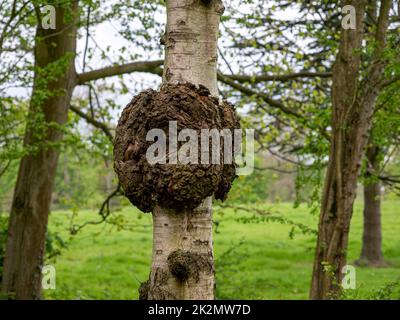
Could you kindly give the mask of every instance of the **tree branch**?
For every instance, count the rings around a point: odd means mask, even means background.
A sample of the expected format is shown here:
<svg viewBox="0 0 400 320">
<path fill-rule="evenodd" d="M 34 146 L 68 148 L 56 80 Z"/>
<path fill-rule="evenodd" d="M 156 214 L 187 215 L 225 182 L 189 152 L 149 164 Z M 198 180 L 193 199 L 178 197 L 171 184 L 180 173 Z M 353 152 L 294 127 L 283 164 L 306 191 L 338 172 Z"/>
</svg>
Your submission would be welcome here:
<svg viewBox="0 0 400 320">
<path fill-rule="evenodd" d="M 83 228 L 88 225 L 96 225 L 101 223 L 107 220 L 107 219 L 111 213 L 110 208 L 110 203 L 113 198 L 116 197 L 123 195 L 123 192 L 121 188 L 120 184 L 118 184 L 115 190 L 110 193 L 103 202 L 99 210 L 98 214 L 99 214 L 101 218 L 99 220 L 95 221 L 87 221 L 80 225 L 73 224 L 70 228 L 70 233 L 73 235 L 77 234 Z"/>
<path fill-rule="evenodd" d="M 163 60 L 156 60 L 154 61 L 142 61 L 130 63 L 122 65 L 118 65 L 107 67 L 101 69 L 85 72 L 78 75 L 78 84 L 81 85 L 89 81 L 97 80 L 102 78 L 135 72 L 146 72 L 156 74 L 162 76 L 162 69 L 160 68 L 163 64 Z M 284 82 L 300 78 L 330 78 L 333 74 L 330 72 L 310 72 L 305 71 L 301 72 L 282 75 L 272 75 L 268 74 L 258 75 L 242 75 L 238 74 L 224 75 L 220 72 L 218 76 L 225 77 L 226 80 L 237 81 L 241 83 L 246 82 L 258 82 L 277 81 Z M 222 78 L 218 78 L 224 82 Z"/>
<path fill-rule="evenodd" d="M 285 82 L 299 78 L 328 78 L 332 77 L 332 72 L 309 72 L 303 71 L 305 72 L 301 72 L 281 75 L 271 75 L 267 74 L 250 76 L 246 75 L 225 75 L 225 77 L 232 79 L 230 80 L 235 80 L 242 83 L 245 82 L 255 83 L 260 82 L 274 81 Z"/>
<path fill-rule="evenodd" d="M 257 92 L 238 83 L 226 76 L 219 72 L 218 73 L 218 80 L 245 94 L 249 96 L 256 96 L 260 98 L 265 102 L 272 107 L 279 109 L 285 113 L 291 115 L 292 115 L 298 118 L 304 118 L 300 114 L 284 105 L 279 101 L 273 99 L 266 95 L 267 94 Z"/>
<path fill-rule="evenodd" d="M 274 171 L 285 174 L 292 174 L 297 172 L 297 170 L 287 170 L 281 169 L 277 167 L 254 167 L 254 169 L 259 171 L 263 171 L 267 170 Z"/>
<path fill-rule="evenodd" d="M 154 61 L 144 61 L 134 62 L 122 65 L 117 65 L 103 68 L 78 74 L 78 85 L 85 84 L 87 82 L 113 76 L 125 74 L 135 72 L 147 72 L 159 75 L 163 74 L 160 67 L 163 63 L 163 60 L 156 60 Z"/>
<path fill-rule="evenodd" d="M 94 126 L 99 129 L 103 131 L 108 138 L 109 138 L 112 143 L 113 141 L 113 136 L 111 133 L 110 129 L 103 123 L 96 120 L 90 116 L 89 116 L 83 112 L 78 108 L 72 105 L 70 105 L 70 110 L 72 111 L 82 118 L 86 120 L 86 121 Z"/>
<path fill-rule="evenodd" d="M 3 169 L 1 169 L 0 173 L 0 177 L 6 172 L 9 167 L 10 163 L 11 165 L 11 160 L 8 160 L 7 164 L 5 165 Z"/>
<path fill-rule="evenodd" d="M 400 75 L 395 77 L 394 77 L 383 82 L 382 87 L 387 87 L 399 81 L 400 83 Z"/>
</svg>

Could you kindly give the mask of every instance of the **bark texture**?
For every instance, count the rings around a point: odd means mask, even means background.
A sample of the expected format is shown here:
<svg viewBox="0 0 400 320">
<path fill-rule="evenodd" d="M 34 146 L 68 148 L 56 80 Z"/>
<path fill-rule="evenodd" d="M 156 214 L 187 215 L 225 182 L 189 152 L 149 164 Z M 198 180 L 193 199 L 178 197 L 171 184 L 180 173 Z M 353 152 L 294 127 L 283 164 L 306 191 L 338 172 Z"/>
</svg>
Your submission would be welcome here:
<svg viewBox="0 0 400 320">
<path fill-rule="evenodd" d="M 379 181 L 367 182 L 371 175 L 367 170 L 366 177 L 367 181 L 364 187 L 364 209 L 363 213 L 364 219 L 363 227 L 362 248 L 359 264 L 373 266 L 377 267 L 385 265 L 382 249 L 381 217 L 381 185 Z M 373 172 L 379 172 L 379 146 L 371 146 L 367 149 L 366 156 L 368 161 L 368 165 Z"/>
<path fill-rule="evenodd" d="M 335 298 L 340 294 L 342 277 L 342 269 L 346 264 L 346 254 L 350 224 L 357 187 L 357 180 L 360 170 L 362 157 L 368 139 L 375 102 L 381 86 L 384 64 L 382 53 L 386 45 L 386 35 L 391 1 L 383 0 L 381 5 L 375 38 L 377 45 L 373 55 L 373 60 L 368 65 L 364 78 L 360 80 L 361 63 L 360 52 L 364 38 L 364 25 L 363 21 L 366 10 L 366 1 L 342 1 L 342 6 L 351 5 L 355 7 L 357 17 L 355 30 L 346 30 L 342 29 L 340 46 L 336 61 L 333 67 L 332 92 L 332 130 L 330 156 L 326 175 L 321 207 L 317 245 L 310 294 L 311 299 L 324 299 Z"/>
<path fill-rule="evenodd" d="M 178 212 L 157 206 L 153 212 L 153 258 L 147 299 L 159 300 L 170 299 L 177 299 L 194 300 L 199 299 L 206 300 L 213 299 L 215 286 L 213 253 L 212 246 L 212 230 L 211 197 L 209 197 L 197 209 Z"/>
<path fill-rule="evenodd" d="M 164 84 L 160 91 L 148 90 L 141 93 L 133 99 L 123 111 L 117 127 L 114 144 L 115 168 L 120 182 L 125 194 L 132 203 L 144 212 L 151 212 L 157 204 L 165 208 L 171 208 L 176 210 L 187 209 L 195 209 L 206 197 L 214 195 L 217 199 L 224 200 L 236 175 L 236 167 L 234 162 L 224 164 L 224 138 L 218 134 L 216 138 L 202 142 L 202 129 L 210 130 L 214 129 L 221 133 L 224 128 L 230 133 L 231 151 L 232 143 L 233 129 L 239 129 L 239 122 L 231 105 L 211 96 L 207 88 L 187 83 L 181 84 Z M 153 129 L 160 130 L 164 136 L 157 136 L 157 142 L 147 140 L 147 133 Z M 185 136 L 178 136 L 185 131 L 189 129 L 191 133 L 190 140 Z M 156 144 L 158 148 L 149 154 L 147 150 Z M 158 158 L 157 163 L 151 163 L 150 157 Z M 171 123 L 175 123 L 175 128 L 170 132 Z M 207 157 L 201 151 L 208 148 Z M 227 150 L 230 157 L 233 161 L 233 154 Z"/>
<path fill-rule="evenodd" d="M 212 204 L 211 197 L 207 197 L 199 207 L 178 214 L 172 210 L 156 206 L 153 212 L 153 257 L 148 289 L 147 299 L 215 299 L 215 283 L 212 238 Z M 218 29 L 220 16 L 223 12 L 223 6 L 220 0 L 203 1 L 197 0 L 167 0 L 167 28 L 164 40 L 166 49 L 164 75 L 163 79 L 164 83 L 187 82 L 207 87 L 214 96 L 218 95 L 216 70 Z M 176 259 L 177 255 L 181 258 Z"/>
<path fill-rule="evenodd" d="M 41 295 L 41 270 L 43 262 L 45 239 L 52 192 L 58 157 L 58 151 L 49 144 L 58 143 L 62 138 L 62 131 L 51 123 L 62 125 L 67 121 L 68 108 L 75 83 L 74 57 L 76 49 L 76 18 L 65 20 L 66 10 L 70 14 L 77 11 L 77 2 L 71 2 L 71 7 L 56 7 L 56 29 L 45 30 L 38 26 L 35 47 L 35 69 L 34 84 L 30 106 L 30 118 L 36 118 L 38 114 L 43 115 L 43 120 L 46 127 L 45 132 L 39 132 L 37 124 L 28 122 L 24 139 L 24 146 L 29 147 L 36 146 L 37 150 L 25 156 L 21 160 L 11 208 L 4 268 L 2 288 L 3 292 L 13 299 L 39 299 Z M 52 64 L 64 60 L 62 68 L 62 74 L 46 74 L 45 70 Z"/>
</svg>

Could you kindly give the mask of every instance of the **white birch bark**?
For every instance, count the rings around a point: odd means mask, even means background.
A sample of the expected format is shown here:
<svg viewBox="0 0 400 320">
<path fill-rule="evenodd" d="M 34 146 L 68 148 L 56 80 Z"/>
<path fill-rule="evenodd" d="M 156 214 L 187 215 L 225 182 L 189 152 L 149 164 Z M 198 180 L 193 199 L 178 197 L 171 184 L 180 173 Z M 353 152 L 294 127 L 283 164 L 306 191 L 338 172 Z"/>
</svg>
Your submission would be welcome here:
<svg viewBox="0 0 400 320">
<path fill-rule="evenodd" d="M 176 212 L 159 207 L 155 208 L 153 214 L 153 258 L 147 295 L 147 299 L 201 299 L 210 300 L 215 298 L 215 285 L 212 234 L 212 200 L 210 196 L 196 209 L 183 212 Z M 217 79 L 217 45 L 220 16 L 223 12 L 223 6 L 221 0 L 167 0 L 167 27 L 164 42 L 166 51 L 163 83 L 188 82 L 205 85 L 214 96 L 218 96 Z M 190 275 L 186 280 L 179 279 L 171 273 L 168 263 L 168 256 L 178 250 L 185 252 L 189 252 L 207 259 L 209 263 L 202 267 L 197 268 L 197 276 Z"/>
</svg>

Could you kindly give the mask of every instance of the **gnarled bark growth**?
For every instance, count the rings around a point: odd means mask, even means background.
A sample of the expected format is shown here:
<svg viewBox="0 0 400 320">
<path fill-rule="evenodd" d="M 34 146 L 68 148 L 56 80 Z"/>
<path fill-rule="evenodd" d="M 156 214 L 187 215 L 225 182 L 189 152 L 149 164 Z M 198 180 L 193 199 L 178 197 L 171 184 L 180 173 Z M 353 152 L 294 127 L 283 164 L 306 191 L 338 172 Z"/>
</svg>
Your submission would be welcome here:
<svg viewBox="0 0 400 320">
<path fill-rule="evenodd" d="M 233 129 L 240 127 L 232 106 L 225 102 L 219 103 L 218 99 L 211 96 L 209 90 L 202 86 L 198 87 L 188 83 L 184 84 L 169 84 L 163 85 L 160 91 L 148 90 L 135 97 L 123 111 L 117 127 L 114 146 L 115 166 L 121 185 L 130 202 L 145 212 L 152 211 L 157 204 L 163 207 L 178 210 L 195 208 L 207 197 L 214 194 L 217 199 L 224 200 L 236 175 L 234 162 L 224 165 L 223 137 L 217 136 L 216 141 L 208 138 L 205 146 L 201 139 L 203 129 L 217 129 L 219 133 L 225 128 L 233 137 Z M 165 163 L 151 163 L 147 151 L 154 142 L 146 140 L 147 134 L 151 129 L 161 129 L 165 134 L 166 140 L 162 145 L 170 147 L 169 152 L 165 148 Z M 175 135 L 185 129 L 190 129 L 193 135 L 188 142 L 186 136 L 180 137 Z M 184 151 L 185 161 L 192 161 L 186 164 L 181 163 L 177 153 Z M 175 120 L 178 132 L 169 132 L 170 126 Z M 218 152 L 217 158 L 218 163 L 212 164 L 212 153 Z M 206 147 L 209 151 L 207 157 L 203 157 L 202 152 Z M 197 147 L 183 150 L 184 145 Z M 220 150 L 213 150 L 213 145 L 217 144 Z M 157 156 L 159 158 L 161 150 L 157 149 Z M 204 164 L 205 158 L 209 164 Z M 234 159 L 232 153 L 229 158 Z"/>
</svg>

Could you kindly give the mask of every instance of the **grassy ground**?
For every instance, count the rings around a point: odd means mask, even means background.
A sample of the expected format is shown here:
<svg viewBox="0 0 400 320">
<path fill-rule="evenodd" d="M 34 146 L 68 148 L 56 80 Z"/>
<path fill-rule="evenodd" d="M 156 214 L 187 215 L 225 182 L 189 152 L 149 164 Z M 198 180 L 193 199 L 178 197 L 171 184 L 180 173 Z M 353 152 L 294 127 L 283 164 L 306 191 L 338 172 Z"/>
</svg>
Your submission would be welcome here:
<svg viewBox="0 0 400 320">
<path fill-rule="evenodd" d="M 252 213 L 234 212 L 230 209 L 216 208 L 215 219 L 219 224 L 214 236 L 214 241 L 217 271 L 217 299 L 306 299 L 309 288 L 315 239 L 314 235 L 295 232 L 294 237 L 290 237 L 291 226 L 276 222 L 266 222 L 258 221 L 245 223 L 237 218 L 248 219 L 253 217 Z M 137 289 L 140 283 L 147 279 L 151 260 L 152 238 L 151 221 L 150 216 L 138 213 L 135 209 L 126 208 L 114 218 L 132 230 L 119 230 L 114 226 L 104 224 L 87 227 L 70 239 L 66 230 L 72 213 L 62 212 L 53 212 L 50 221 L 50 231 L 59 232 L 63 238 L 68 240 L 68 247 L 55 262 L 57 273 L 57 290 L 46 290 L 45 297 L 51 299 L 138 299 Z M 357 290 L 348 290 L 348 298 L 366 298 L 379 289 L 400 278 L 400 201 L 386 201 L 383 206 L 383 247 L 385 257 L 390 264 L 388 268 L 356 268 Z M 316 228 L 317 217 L 309 214 L 305 206 L 295 209 L 289 204 L 265 205 L 265 208 L 273 211 L 275 216 L 279 213 L 287 219 Z M 353 263 L 358 257 L 361 245 L 362 219 L 361 205 L 356 204 L 349 245 L 349 263 Z M 82 222 L 97 218 L 94 212 L 80 212 L 75 222 Z M 400 298 L 400 291 L 396 290 L 391 297 Z"/>
</svg>

